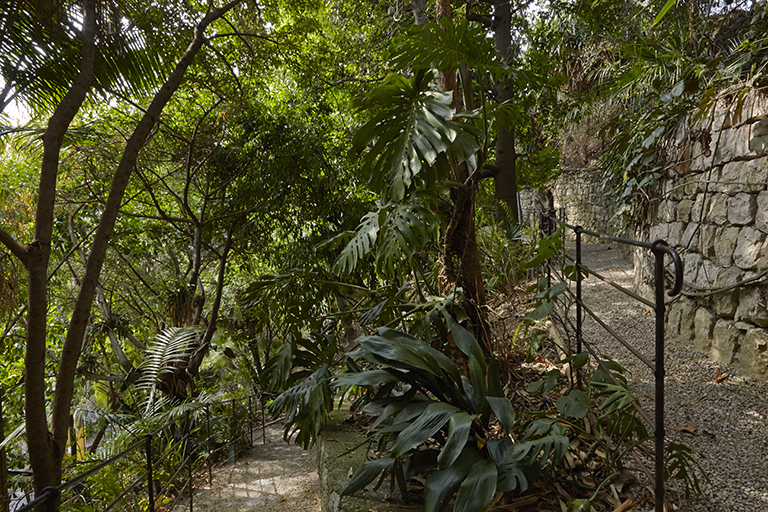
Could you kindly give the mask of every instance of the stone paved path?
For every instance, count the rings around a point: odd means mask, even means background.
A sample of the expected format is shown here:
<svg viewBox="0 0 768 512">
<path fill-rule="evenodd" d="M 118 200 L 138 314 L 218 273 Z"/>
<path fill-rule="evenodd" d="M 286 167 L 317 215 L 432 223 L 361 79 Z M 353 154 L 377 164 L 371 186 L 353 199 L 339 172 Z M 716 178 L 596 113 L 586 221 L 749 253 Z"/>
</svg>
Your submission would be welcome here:
<svg viewBox="0 0 768 512">
<path fill-rule="evenodd" d="M 194 494 L 193 508 L 194 512 L 320 512 L 321 508 L 317 458 L 315 450 L 304 450 L 298 446 L 286 443 L 282 438 L 282 427 L 278 424 L 266 427 L 267 443 L 263 445 L 261 431 L 254 432 L 254 445 L 252 450 L 244 452 L 235 464 L 224 465 L 214 469 L 212 488 L 198 488 Z M 189 503 L 183 503 L 175 508 L 174 512 L 189 510 Z"/>
</svg>

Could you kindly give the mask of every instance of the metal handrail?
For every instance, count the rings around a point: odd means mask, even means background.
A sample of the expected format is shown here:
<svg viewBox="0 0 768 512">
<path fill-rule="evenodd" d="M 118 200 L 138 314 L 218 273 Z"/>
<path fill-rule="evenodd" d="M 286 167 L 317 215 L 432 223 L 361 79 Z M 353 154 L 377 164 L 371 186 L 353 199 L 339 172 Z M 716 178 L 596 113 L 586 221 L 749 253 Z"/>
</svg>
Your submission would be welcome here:
<svg viewBox="0 0 768 512">
<path fill-rule="evenodd" d="M 224 405 L 225 412 L 217 417 L 232 417 L 231 427 L 227 429 L 231 438 L 223 446 L 231 446 L 244 435 L 250 436 L 251 446 L 253 442 L 254 418 L 250 417 L 257 412 L 252 406 L 253 394 L 239 399 L 233 398 L 205 405 L 205 415 L 204 425 L 199 425 L 192 430 L 191 425 L 190 412 L 186 414 L 184 435 L 154 460 L 152 450 L 152 441 L 170 427 L 177 424 L 179 420 L 172 420 L 153 432 L 143 436 L 121 452 L 101 462 L 92 468 L 63 483 L 56 487 L 46 487 L 31 501 L 16 509 L 17 512 L 28 512 L 49 501 L 58 499 L 62 492 L 84 482 L 89 478 L 108 466 L 136 451 L 143 446 L 146 462 L 143 473 L 106 506 L 105 511 L 113 508 L 132 489 L 145 482 L 147 486 L 147 512 L 153 512 L 155 508 L 155 499 L 153 471 L 167 456 L 178 448 L 182 443 L 186 443 L 185 455 L 182 459 L 175 473 L 163 489 L 167 489 L 185 467 L 190 471 L 181 489 L 188 489 L 190 497 L 190 512 L 192 512 L 192 495 L 194 490 L 192 483 L 193 460 L 199 455 L 196 460 L 207 459 L 209 482 L 212 478 L 212 456 L 217 450 L 210 450 L 211 441 L 214 437 L 211 433 L 211 425 L 210 406 Z M 207 430 L 206 435 L 198 453 L 193 453 L 190 442 L 192 434 L 204 426 Z M 237 426 L 236 402 L 248 400 L 245 410 L 248 433 L 243 433 L 243 425 Z M 263 405 L 261 411 L 262 428 L 266 425 Z M 226 407 L 229 403 L 233 404 L 229 411 Z M 256 395 L 261 403 L 261 396 Z"/>
<path fill-rule="evenodd" d="M 580 226 L 573 226 L 540 210 L 540 224 L 543 230 L 546 225 L 551 233 L 551 221 L 573 230 L 576 236 L 576 256 L 574 261 L 576 269 L 576 330 L 577 352 L 582 352 L 582 309 L 592 317 L 617 340 L 651 369 L 655 377 L 655 425 L 651 425 L 650 418 L 637 403 L 635 407 L 654 429 L 655 439 L 655 512 L 664 512 L 664 479 L 663 475 L 664 455 L 664 388 L 665 366 L 664 358 L 665 318 L 666 306 L 664 296 L 665 287 L 664 260 L 665 255 L 669 255 L 674 265 L 674 284 L 668 294 L 673 297 L 681 292 L 683 281 L 683 263 L 678 253 L 663 240 L 648 242 L 619 237 L 587 230 Z M 621 244 L 643 248 L 651 251 L 655 258 L 654 286 L 656 299 L 652 302 L 626 289 L 596 273 L 592 272 L 595 276 L 636 300 L 652 308 L 655 313 L 655 360 L 652 362 L 613 330 L 590 309 L 585 306 L 582 299 L 582 280 L 583 270 L 590 270 L 583 265 L 581 252 L 582 234 Z M 594 355 L 593 351 L 588 347 L 589 352 Z M 598 357 L 598 364 L 603 365 Z"/>
</svg>

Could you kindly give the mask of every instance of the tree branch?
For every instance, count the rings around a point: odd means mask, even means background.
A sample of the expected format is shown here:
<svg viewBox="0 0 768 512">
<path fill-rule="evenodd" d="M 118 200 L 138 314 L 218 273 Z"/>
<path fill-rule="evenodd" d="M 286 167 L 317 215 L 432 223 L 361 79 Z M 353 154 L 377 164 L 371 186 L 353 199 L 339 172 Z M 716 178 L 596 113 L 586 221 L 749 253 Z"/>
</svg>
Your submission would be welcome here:
<svg viewBox="0 0 768 512">
<path fill-rule="evenodd" d="M 0 242 L 17 258 L 26 266 L 27 265 L 28 253 L 27 249 L 18 244 L 12 236 L 0 227 Z"/>
</svg>

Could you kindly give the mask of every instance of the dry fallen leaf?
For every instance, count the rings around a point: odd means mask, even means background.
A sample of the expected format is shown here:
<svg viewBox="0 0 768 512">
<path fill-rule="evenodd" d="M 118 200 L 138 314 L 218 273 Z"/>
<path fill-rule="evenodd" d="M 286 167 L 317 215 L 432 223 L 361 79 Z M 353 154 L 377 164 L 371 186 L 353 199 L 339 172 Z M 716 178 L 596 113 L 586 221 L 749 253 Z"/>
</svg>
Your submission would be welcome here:
<svg viewBox="0 0 768 512">
<path fill-rule="evenodd" d="M 674 429 L 682 433 L 690 435 L 694 435 L 697 432 L 698 428 L 697 426 L 688 426 L 676 425 Z"/>
<path fill-rule="evenodd" d="M 730 374 L 724 373 L 723 373 L 719 368 L 715 377 L 715 382 L 719 384 L 720 383 L 724 381 L 730 377 Z"/>
<path fill-rule="evenodd" d="M 691 405 L 704 401 L 708 397 L 704 396 L 701 396 L 691 403 Z"/>
</svg>

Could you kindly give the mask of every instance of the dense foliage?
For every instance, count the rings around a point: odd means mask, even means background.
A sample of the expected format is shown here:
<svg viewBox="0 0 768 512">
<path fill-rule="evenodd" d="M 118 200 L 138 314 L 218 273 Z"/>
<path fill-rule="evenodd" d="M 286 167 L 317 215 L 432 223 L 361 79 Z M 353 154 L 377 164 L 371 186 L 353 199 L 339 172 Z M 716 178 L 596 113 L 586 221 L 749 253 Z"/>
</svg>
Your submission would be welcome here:
<svg viewBox="0 0 768 512">
<path fill-rule="evenodd" d="M 530 289 L 537 304 L 507 336 L 507 324 L 490 320 L 486 302 L 506 300 L 520 279 L 557 252 L 555 238 L 534 245 L 533 228 L 517 225 L 516 188 L 542 186 L 559 173 L 567 134 L 587 124 L 611 143 L 597 161 L 629 218 L 642 213 L 667 165 L 665 142 L 684 115 L 704 116 L 718 98 L 727 94 L 737 106 L 749 89 L 765 87 L 766 3 L 550 2 L 546 4 L 474 2 L 246 1 L 210 6 L 204 2 L 87 2 L 13 1 L 0 8 L 0 319 L 0 432 L 8 468 L 21 471 L 8 485 L 20 495 L 59 482 L 76 461 L 101 459 L 154 426 L 222 396 L 243 395 L 245 389 L 273 393 L 272 412 L 285 415 L 286 435 L 307 447 L 314 443 L 338 392 L 350 387 L 375 419 L 369 431 L 381 454 L 355 473 L 349 493 L 388 475 L 405 492 L 407 475 L 428 471 L 425 499 L 429 511 L 444 509 L 456 492 L 455 510 L 484 510 L 504 494 L 518 496 L 539 481 L 567 475 L 575 441 L 602 448 L 639 443 L 647 436 L 633 412 L 621 366 L 596 369 L 579 389 L 569 375 L 554 369 L 532 384 L 501 374 L 495 359 L 535 358 L 544 338 L 541 322 L 558 320 L 554 302 L 565 298 L 565 284 L 543 282 Z M 581 460 L 591 471 L 588 488 L 570 506 L 586 510 L 621 466 L 622 448 L 615 449 L 601 466 Z M 507 400 L 514 385 L 539 394 L 550 409 L 527 413 Z M 677 447 L 670 468 L 694 488 L 699 485 L 685 449 Z M 586 365 L 587 357 L 560 346 L 572 370 Z M 23 123 L 14 122 L 13 106 L 21 106 Z"/>
</svg>

